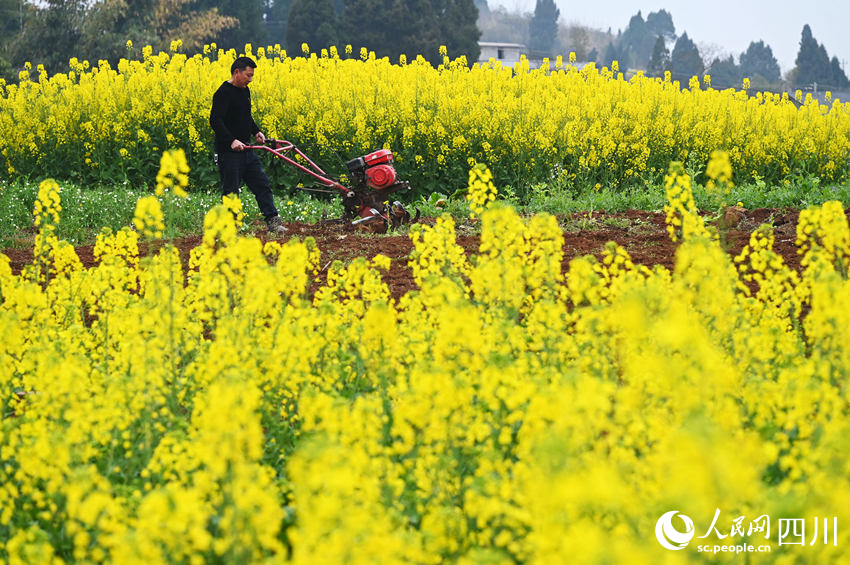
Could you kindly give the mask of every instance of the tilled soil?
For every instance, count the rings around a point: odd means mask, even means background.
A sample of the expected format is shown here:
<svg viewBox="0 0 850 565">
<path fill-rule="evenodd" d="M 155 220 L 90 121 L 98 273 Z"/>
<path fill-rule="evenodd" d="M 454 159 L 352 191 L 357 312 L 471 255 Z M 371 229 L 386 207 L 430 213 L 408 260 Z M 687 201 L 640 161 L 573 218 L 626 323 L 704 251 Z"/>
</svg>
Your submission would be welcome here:
<svg viewBox="0 0 850 565">
<path fill-rule="evenodd" d="M 564 258 L 561 270 L 565 272 L 571 259 L 588 254 L 600 257 L 607 241 L 614 241 L 627 250 L 635 263 L 648 266 L 659 265 L 672 269 L 678 243 L 672 242 L 666 231 L 664 213 L 633 210 L 619 213 L 593 212 L 559 216 L 558 220 L 564 231 Z M 315 224 L 287 223 L 287 233 L 273 239 L 283 241 L 293 237 L 315 239 L 321 252 L 322 273 L 319 285 L 323 281 L 329 265 L 336 259 L 346 262 L 359 256 L 369 259 L 379 253 L 392 259 L 390 271 L 383 276 L 394 298 L 398 298 L 416 287 L 407 260 L 413 248 L 412 242 L 407 235 L 366 235 L 347 225 L 323 223 Z M 728 253 L 734 256 L 746 245 L 753 230 L 765 222 L 773 225 L 775 237 L 774 251 L 782 255 L 789 267 L 799 270 L 800 260 L 795 243 L 799 211 L 776 209 L 739 210 L 726 229 L 721 230 L 721 241 Z M 470 256 L 478 252 L 480 237 L 471 221 L 457 225 L 457 242 Z M 9 257 L 13 273 L 18 274 L 24 266 L 32 261 L 33 253 L 30 247 L 0 250 Z M 173 240 L 173 244 L 179 249 L 184 265 L 188 263 L 189 251 L 201 243 L 200 235 Z M 85 267 L 95 264 L 92 245 L 76 247 L 77 253 Z M 258 225 L 255 235 L 264 241 L 271 239 Z M 155 242 L 150 248 L 153 253 L 166 242 Z M 435 218 L 422 218 L 420 223 L 433 224 Z M 147 252 L 146 246 L 140 245 L 140 251 Z"/>
</svg>

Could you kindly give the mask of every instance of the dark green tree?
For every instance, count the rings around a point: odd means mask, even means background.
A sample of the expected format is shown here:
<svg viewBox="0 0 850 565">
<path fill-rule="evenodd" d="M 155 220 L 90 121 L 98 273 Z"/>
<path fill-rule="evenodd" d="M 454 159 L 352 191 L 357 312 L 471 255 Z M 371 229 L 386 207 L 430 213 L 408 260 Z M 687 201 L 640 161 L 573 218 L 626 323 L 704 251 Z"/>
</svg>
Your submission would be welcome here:
<svg viewBox="0 0 850 565">
<path fill-rule="evenodd" d="M 14 71 L 11 65 L 7 60 L 0 56 L 0 79 L 4 80 L 8 83 L 15 81 Z"/>
<path fill-rule="evenodd" d="M 22 0 L 0 0 L 0 45 L 4 44 L 10 36 L 19 32 L 23 26 L 24 17 L 28 10 Z"/>
<path fill-rule="evenodd" d="M 647 66 L 648 75 L 654 77 L 663 77 L 665 71 L 670 70 L 670 54 L 663 36 L 658 35 L 654 44 L 652 53 Z"/>
<path fill-rule="evenodd" d="M 480 55 L 480 48 L 478 43 L 481 33 L 477 26 L 478 10 L 473 0 L 432 0 L 438 24 L 440 45 L 446 45 L 448 55 L 452 60 L 463 55 L 469 64 L 475 63 Z"/>
<path fill-rule="evenodd" d="M 375 52 L 377 57 L 397 58 L 401 54 L 405 54 L 409 59 L 421 54 L 433 62 L 438 61 L 439 33 L 435 13 L 430 0 L 346 0 L 340 29 L 341 33 L 340 42 L 351 44 L 356 51 L 362 47 Z"/>
<path fill-rule="evenodd" d="M 705 66 L 698 49 L 685 31 L 677 40 L 671 54 L 671 71 L 673 80 L 677 80 L 683 83 L 687 83 L 694 75 L 701 75 L 704 71 Z"/>
<path fill-rule="evenodd" d="M 662 36 L 666 42 L 673 42 L 676 38 L 675 27 L 670 13 L 663 9 L 656 12 L 650 12 L 646 19 L 646 26 L 649 32 L 653 37 Z"/>
<path fill-rule="evenodd" d="M 799 85 L 806 85 L 818 82 L 830 82 L 831 76 L 831 68 L 825 48 L 817 42 L 812 33 L 810 26 L 805 24 L 802 31 L 799 50 L 795 62 L 795 67 L 792 72 L 793 82 Z"/>
<path fill-rule="evenodd" d="M 445 44 L 452 59 L 464 54 L 470 64 L 476 62 L 479 54 L 477 41 L 480 36 L 476 26 L 477 12 L 473 0 L 345 0 L 345 6 L 339 27 L 340 33 L 339 42 L 350 44 L 358 51 L 361 46 L 374 51 L 377 57 L 388 56 L 394 61 L 403 53 L 410 61 L 419 54 L 434 64 L 440 64 L 439 47 Z"/>
<path fill-rule="evenodd" d="M 19 66 L 28 61 L 34 65 L 41 64 L 51 73 L 63 70 L 67 65 L 69 58 L 76 54 L 83 35 L 86 18 L 87 4 L 86 0 L 48 0 L 41 7 L 37 7 L 30 17 L 25 20 L 23 28 L 14 38 L 9 46 L 9 54 L 12 65 Z"/>
<path fill-rule="evenodd" d="M 558 20 L 560 16 L 560 11 L 555 4 L 554 0 L 537 0 L 534 13 L 529 23 L 528 30 L 529 37 L 527 46 L 534 57 L 544 57 L 551 56 L 557 40 L 558 26 Z"/>
<path fill-rule="evenodd" d="M 114 61 L 126 55 L 126 43 L 129 39 L 139 48 L 149 44 L 160 49 L 159 38 L 149 20 L 140 16 L 146 13 L 150 14 L 154 12 L 155 4 L 153 0 L 137 0 L 115 1 L 108 0 L 96 3 L 86 13 L 86 23 L 87 31 L 83 36 L 74 55 L 82 59 L 90 59 L 93 53 L 100 59 Z"/>
<path fill-rule="evenodd" d="M 830 63 L 831 68 L 832 84 L 834 87 L 845 89 L 850 87 L 850 81 L 843 70 L 837 57 L 833 56 Z"/>
<path fill-rule="evenodd" d="M 11 43 L 13 39 L 21 30 L 23 26 L 24 16 L 28 10 L 25 10 L 23 1 L 19 0 L 0 0 L 0 78 L 4 78 L 7 82 L 15 78 L 11 63 L 7 60 L 9 56 L 8 47 Z"/>
<path fill-rule="evenodd" d="M 617 61 L 621 71 L 625 69 L 627 54 L 625 53 L 618 47 L 617 42 L 609 42 L 606 48 L 602 59 L 599 63 L 604 67 L 611 68 L 614 61 Z"/>
<path fill-rule="evenodd" d="M 302 44 L 306 43 L 312 52 L 318 52 L 322 49 L 336 44 L 337 40 L 336 15 L 333 0 L 293 0 L 287 20 L 286 37 L 286 50 L 291 57 L 302 53 Z"/>
<path fill-rule="evenodd" d="M 755 42 L 751 42 L 746 51 L 740 55 L 740 72 L 742 77 L 747 77 L 758 82 L 757 76 L 767 83 L 776 83 L 780 81 L 781 77 L 779 65 L 773 54 L 771 47 L 761 41 Z"/>
<path fill-rule="evenodd" d="M 819 47 L 818 68 L 817 75 L 821 84 L 831 85 L 833 81 L 832 73 L 832 69 L 829 56 L 824 45 L 820 43 Z"/>
<path fill-rule="evenodd" d="M 742 76 L 740 66 L 736 64 L 733 56 L 729 55 L 726 59 L 715 59 L 706 71 L 711 77 L 711 83 L 713 87 L 719 89 L 730 88 L 740 88 L 742 83 Z"/>
</svg>

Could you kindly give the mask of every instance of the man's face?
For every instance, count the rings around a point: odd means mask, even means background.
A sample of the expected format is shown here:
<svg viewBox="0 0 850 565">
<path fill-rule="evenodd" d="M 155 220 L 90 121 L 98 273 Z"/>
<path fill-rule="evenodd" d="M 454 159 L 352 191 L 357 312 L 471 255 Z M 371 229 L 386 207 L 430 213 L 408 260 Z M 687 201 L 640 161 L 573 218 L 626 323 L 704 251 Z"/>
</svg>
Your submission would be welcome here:
<svg viewBox="0 0 850 565">
<path fill-rule="evenodd" d="M 231 81 L 233 85 L 242 88 L 247 87 L 248 85 L 253 79 L 255 69 L 249 66 L 244 69 L 236 69 L 233 74 Z"/>
</svg>

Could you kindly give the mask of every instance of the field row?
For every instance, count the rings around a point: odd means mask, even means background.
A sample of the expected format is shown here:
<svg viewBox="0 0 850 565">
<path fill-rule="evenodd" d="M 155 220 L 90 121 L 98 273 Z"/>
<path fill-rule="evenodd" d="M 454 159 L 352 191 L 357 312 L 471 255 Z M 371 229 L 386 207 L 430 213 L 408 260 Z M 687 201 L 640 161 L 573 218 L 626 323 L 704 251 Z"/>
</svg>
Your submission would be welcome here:
<svg viewBox="0 0 850 565">
<path fill-rule="evenodd" d="M 536 182 L 615 189 L 661 181 L 670 161 L 683 161 L 693 177 L 703 173 L 713 150 L 727 150 L 739 183 L 760 180 L 775 184 L 797 176 L 818 176 L 825 182 L 845 180 L 850 169 L 850 106 L 836 100 L 825 106 L 808 97 L 796 102 L 785 96 L 710 88 L 708 76 L 685 85 L 639 75 L 626 82 L 615 69 L 575 68 L 559 60 L 535 70 L 522 63 L 514 69 L 493 65 L 467 67 L 453 60 L 436 69 L 421 60 L 399 63 L 363 54 L 362 58 L 339 57 L 336 52 L 293 58 L 277 48 L 250 50 L 259 65 L 251 86 L 256 120 L 269 137 L 291 139 L 332 172 L 343 173 L 343 161 L 383 146 L 394 150 L 399 171 L 420 193 L 451 192 L 464 186 L 466 172 L 474 162 L 489 165 L 499 186 L 513 186 L 521 199 Z M 145 52 L 143 61 L 121 60 L 113 70 L 104 60 L 96 64 L 71 60 L 69 73 L 48 76 L 32 68 L 20 85 L 0 86 L 0 175 L 66 179 L 80 183 L 148 185 L 163 149 L 182 149 L 187 153 L 195 187 L 216 184 L 208 117 L 212 93 L 227 77 L 235 52 L 209 51 L 204 56 Z M 303 180 L 274 163 L 269 170 L 277 185 L 291 186 Z"/>
</svg>

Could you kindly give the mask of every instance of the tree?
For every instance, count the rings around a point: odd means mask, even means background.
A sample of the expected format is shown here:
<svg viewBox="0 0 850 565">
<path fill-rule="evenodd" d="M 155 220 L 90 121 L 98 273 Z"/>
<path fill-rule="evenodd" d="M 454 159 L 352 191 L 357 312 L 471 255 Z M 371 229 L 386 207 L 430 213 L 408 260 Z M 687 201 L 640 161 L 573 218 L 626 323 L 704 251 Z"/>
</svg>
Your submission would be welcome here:
<svg viewBox="0 0 850 565">
<path fill-rule="evenodd" d="M 481 33 L 477 26 L 478 10 L 473 0 L 432 0 L 434 4 L 436 17 L 438 21 L 439 29 L 440 44 L 446 46 L 449 57 L 453 59 L 462 55 L 466 57 L 467 61 L 471 64 L 477 61 L 480 55 L 480 48 L 478 43 Z"/>
<path fill-rule="evenodd" d="M 640 11 L 630 18 L 629 24 L 620 39 L 620 49 L 626 60 L 620 61 L 624 66 L 628 66 L 641 68 L 645 68 L 651 56 L 656 36 L 651 33 L 644 20 Z"/>
<path fill-rule="evenodd" d="M 805 24 L 801 34 L 800 47 L 795 62 L 795 67 L 792 72 L 793 81 L 798 84 L 811 84 L 816 82 L 829 83 L 831 78 L 831 68 L 825 48 L 816 41 L 808 24 Z"/>
<path fill-rule="evenodd" d="M 678 39 L 675 44 L 671 54 L 671 71 L 674 80 L 687 81 L 693 76 L 702 74 L 704 70 L 704 63 L 696 46 L 685 31 Z"/>
<path fill-rule="evenodd" d="M 614 61 L 617 61 L 622 71 L 622 66 L 625 64 L 626 54 L 618 47 L 616 42 L 609 42 L 606 47 L 605 52 L 601 61 L 602 66 L 605 67 L 611 68 Z"/>
<path fill-rule="evenodd" d="M 235 18 L 220 15 L 216 8 L 194 9 L 192 0 L 103 0 L 93 5 L 86 14 L 85 32 L 76 54 L 93 60 L 102 59 L 115 60 L 126 55 L 126 41 L 131 40 L 136 47 L 150 45 L 156 50 L 168 50 L 171 42 L 178 39 L 182 41 L 184 52 L 198 52 L 206 42 L 214 41 L 221 31 L 239 24 Z"/>
<path fill-rule="evenodd" d="M 267 31 L 263 21 L 264 6 L 262 0 L 195 0 L 195 10 L 207 10 L 216 9 L 221 16 L 234 18 L 238 24 L 222 29 L 214 39 L 218 46 L 225 49 L 233 48 L 237 50 L 242 50 L 247 42 L 257 45 L 262 45 L 266 42 Z"/>
<path fill-rule="evenodd" d="M 480 11 L 477 24 L 481 31 L 481 38 L 485 41 L 507 42 L 525 44 L 528 40 L 528 24 L 532 15 L 506 11 L 504 7 L 499 6 L 486 13 Z"/>
<path fill-rule="evenodd" d="M 654 45 L 652 53 L 647 66 L 648 75 L 655 77 L 662 77 L 666 71 L 670 70 L 670 54 L 663 36 L 658 35 Z"/>
<path fill-rule="evenodd" d="M 480 14 L 489 14 L 490 12 L 489 6 L 487 0 L 475 0 L 474 3 Z"/>
<path fill-rule="evenodd" d="M 451 58 L 465 55 L 469 64 L 477 61 L 479 53 L 477 41 L 480 36 L 476 26 L 478 13 L 473 0 L 345 0 L 345 7 L 339 28 L 341 42 L 352 44 L 355 49 L 362 47 L 373 50 L 378 57 L 387 56 L 394 59 L 403 53 L 410 60 L 420 54 L 435 65 L 441 62 L 439 51 L 440 45 L 445 45 Z"/>
<path fill-rule="evenodd" d="M 11 65 L 6 58 L 9 56 L 7 47 L 15 36 L 20 32 L 23 26 L 24 8 L 24 3 L 20 0 L 0 0 L 0 77 L 10 82 L 14 77 L 14 73 Z"/>
<path fill-rule="evenodd" d="M 356 49 L 364 47 L 375 52 L 377 57 L 397 57 L 404 53 L 409 59 L 421 54 L 432 61 L 438 61 L 439 36 L 436 19 L 432 4 L 429 0 L 346 0 L 344 12 L 340 27 L 342 41 L 350 44 Z"/>
<path fill-rule="evenodd" d="M 10 35 L 21 31 L 25 12 L 24 3 L 22 0 L 0 0 L 0 46 Z"/>
<path fill-rule="evenodd" d="M 27 61 L 35 64 L 43 64 L 49 72 L 55 72 L 64 67 L 76 51 L 81 40 L 86 19 L 86 2 L 82 0 L 48 0 L 44 6 L 36 8 L 30 17 L 25 20 L 23 28 L 15 37 L 9 46 L 10 59 L 13 65 L 20 66 Z"/>
<path fill-rule="evenodd" d="M 265 13 L 266 37 L 270 43 L 286 45 L 286 28 L 287 20 L 292 0 L 266 0 Z"/>
<path fill-rule="evenodd" d="M 844 89 L 850 87 L 850 81 L 843 70 L 837 57 L 833 56 L 830 63 L 831 69 L 832 83 L 835 87 Z"/>
<path fill-rule="evenodd" d="M 755 80 L 760 76 L 766 83 L 776 83 L 780 81 L 781 77 L 779 65 L 773 54 L 771 47 L 761 41 L 755 42 L 751 42 L 746 51 L 740 55 L 740 71 L 743 77 L 747 77 Z"/>
<path fill-rule="evenodd" d="M 7 82 L 13 82 L 15 78 L 13 69 L 11 65 L 7 60 L 0 56 L 0 78 Z"/>
<path fill-rule="evenodd" d="M 568 36 L 567 50 L 575 53 L 577 61 L 585 61 L 594 60 L 589 57 L 590 38 L 586 28 L 578 25 L 570 25 L 567 29 L 567 38 Z"/>
<path fill-rule="evenodd" d="M 286 37 L 286 49 L 290 56 L 300 54 L 302 50 L 302 44 L 306 43 L 313 52 L 336 44 L 337 35 L 336 26 L 336 13 L 332 0 L 293 0 L 287 20 Z"/>
<path fill-rule="evenodd" d="M 676 38 L 675 27 L 673 23 L 672 16 L 666 10 L 662 9 L 656 12 L 650 12 L 646 19 L 646 28 L 653 37 L 662 36 L 666 42 L 673 42 Z"/>
<path fill-rule="evenodd" d="M 705 68 L 704 72 L 709 72 L 710 63 L 716 60 L 723 60 L 730 56 L 730 53 L 722 46 L 716 43 L 708 42 L 701 42 L 696 46 L 702 60 L 706 68 Z"/>
<path fill-rule="evenodd" d="M 729 55 L 726 59 L 714 59 L 707 71 L 711 77 L 711 83 L 714 88 L 740 88 L 742 81 L 742 76 L 740 67 L 736 64 L 733 56 Z"/>
<path fill-rule="evenodd" d="M 528 30 L 529 34 L 528 47 L 530 52 L 544 56 L 550 56 L 556 43 L 558 30 L 558 20 L 560 15 L 560 11 L 555 4 L 553 0 L 537 0 L 535 10 L 533 16 L 530 21 Z"/>
</svg>

